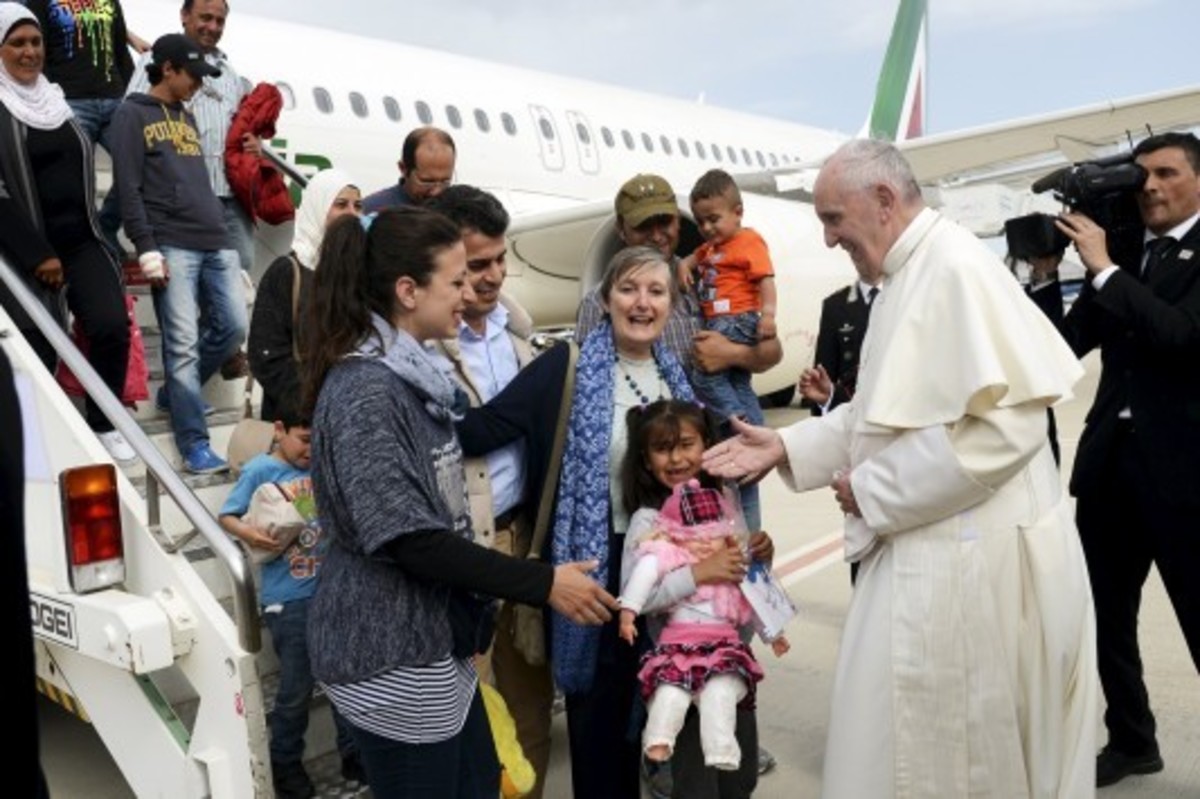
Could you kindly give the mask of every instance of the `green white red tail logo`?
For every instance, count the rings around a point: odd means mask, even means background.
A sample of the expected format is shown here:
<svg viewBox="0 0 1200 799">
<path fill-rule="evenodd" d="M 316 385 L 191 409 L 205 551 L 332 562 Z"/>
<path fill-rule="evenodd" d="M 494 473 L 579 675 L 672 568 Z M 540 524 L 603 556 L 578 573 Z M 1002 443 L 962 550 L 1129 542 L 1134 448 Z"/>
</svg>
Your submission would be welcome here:
<svg viewBox="0 0 1200 799">
<path fill-rule="evenodd" d="M 878 83 L 871 115 L 863 133 L 871 138 L 898 142 L 919 137 L 925 131 L 927 50 L 927 0 L 901 0 Z"/>
</svg>

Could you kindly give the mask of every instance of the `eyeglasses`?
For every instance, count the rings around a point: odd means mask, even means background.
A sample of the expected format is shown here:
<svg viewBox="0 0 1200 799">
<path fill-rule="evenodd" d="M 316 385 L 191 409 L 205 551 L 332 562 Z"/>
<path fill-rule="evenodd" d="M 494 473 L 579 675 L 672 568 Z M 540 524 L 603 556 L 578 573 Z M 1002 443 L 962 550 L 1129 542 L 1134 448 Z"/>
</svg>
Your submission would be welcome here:
<svg viewBox="0 0 1200 799">
<path fill-rule="evenodd" d="M 423 188 L 431 189 L 438 188 L 444 189 L 453 184 L 453 177 L 437 180 L 425 178 L 413 172 L 407 179 L 417 186 Z"/>
</svg>

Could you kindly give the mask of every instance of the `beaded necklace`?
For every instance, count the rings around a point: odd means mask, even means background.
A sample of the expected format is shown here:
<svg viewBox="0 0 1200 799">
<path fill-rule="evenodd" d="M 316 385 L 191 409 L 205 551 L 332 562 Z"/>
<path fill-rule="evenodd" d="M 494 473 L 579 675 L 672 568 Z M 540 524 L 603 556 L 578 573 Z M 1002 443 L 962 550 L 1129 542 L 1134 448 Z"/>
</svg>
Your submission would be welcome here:
<svg viewBox="0 0 1200 799">
<path fill-rule="evenodd" d="M 649 405 L 651 400 L 649 395 L 634 378 L 627 369 L 624 359 L 618 353 L 616 357 L 617 365 L 626 384 L 638 399 L 641 406 Z M 655 358 L 655 366 L 657 377 L 658 400 L 664 399 L 664 379 L 661 367 Z"/>
</svg>

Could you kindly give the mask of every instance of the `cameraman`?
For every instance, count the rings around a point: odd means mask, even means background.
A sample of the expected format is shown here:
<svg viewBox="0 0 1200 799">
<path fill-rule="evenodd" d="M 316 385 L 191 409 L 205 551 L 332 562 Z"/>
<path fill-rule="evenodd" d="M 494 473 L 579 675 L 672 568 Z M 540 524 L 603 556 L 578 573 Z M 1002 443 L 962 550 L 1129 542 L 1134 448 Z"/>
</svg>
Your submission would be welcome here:
<svg viewBox="0 0 1200 799">
<path fill-rule="evenodd" d="M 1077 501 L 1077 521 L 1092 581 L 1098 628 L 1099 671 L 1107 702 L 1105 720 L 1110 740 L 1097 757 L 1097 786 L 1110 785 L 1131 774 L 1149 774 L 1163 769 L 1139 654 L 1137 620 L 1142 587 L 1152 563 L 1156 565 L 1174 607 L 1194 662 L 1200 670 L 1200 540 L 1197 530 L 1200 501 L 1200 223 L 1200 141 L 1192 134 L 1167 133 L 1150 137 L 1134 148 L 1134 159 L 1148 174 L 1136 198 L 1145 233 L 1145 253 L 1139 263 L 1112 264 L 1104 230 L 1083 213 L 1065 213 L 1056 224 L 1074 243 L 1089 274 L 1084 289 L 1064 321 L 1063 333 L 1079 357 L 1100 346 L 1104 360 L 1099 387 L 1078 446 L 1070 488 Z"/>
</svg>

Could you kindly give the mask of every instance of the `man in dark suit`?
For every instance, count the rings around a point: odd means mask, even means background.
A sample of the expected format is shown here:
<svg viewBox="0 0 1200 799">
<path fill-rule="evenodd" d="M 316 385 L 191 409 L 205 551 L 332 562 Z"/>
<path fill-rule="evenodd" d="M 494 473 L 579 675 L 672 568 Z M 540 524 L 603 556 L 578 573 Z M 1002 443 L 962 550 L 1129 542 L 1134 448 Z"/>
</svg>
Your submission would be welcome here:
<svg viewBox="0 0 1200 799">
<path fill-rule="evenodd" d="M 1070 213 L 1060 219 L 1058 227 L 1074 241 L 1088 273 L 1084 289 L 1064 321 L 1063 332 L 1079 356 L 1099 346 L 1103 356 L 1102 377 L 1079 444 L 1070 487 L 1077 502 L 1077 521 L 1091 576 L 1098 626 L 1099 671 L 1107 702 L 1105 720 L 1110 739 L 1097 759 L 1097 785 L 1110 785 L 1130 774 L 1152 773 L 1163 769 L 1136 636 L 1142 584 L 1155 563 L 1174 607 L 1194 662 L 1200 670 L 1200 540 L 1196 530 L 1200 511 L 1200 297 L 1200 142 L 1194 135 L 1170 133 L 1150 137 L 1134 148 L 1135 159 L 1149 174 L 1136 199 L 1146 230 L 1146 253 L 1139 262 L 1112 264 L 1104 231 L 1084 214 Z"/>
<path fill-rule="evenodd" d="M 814 366 L 802 372 L 798 387 L 805 404 L 812 409 L 814 415 L 821 415 L 850 400 L 856 388 L 861 346 L 866 334 L 871 304 L 880 289 L 860 280 L 829 295 L 823 302 L 814 362 Z"/>
</svg>

